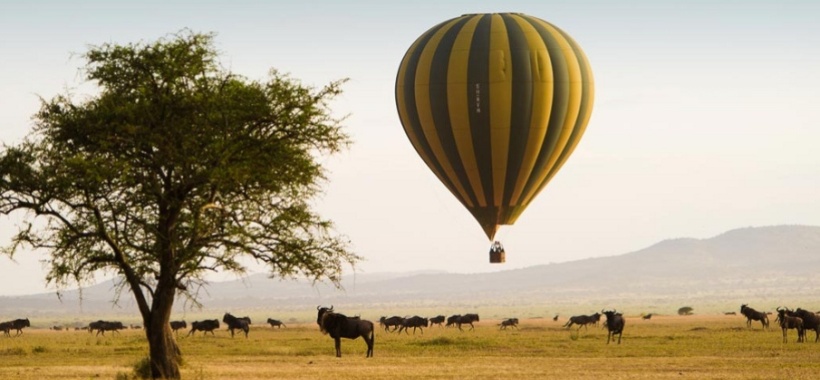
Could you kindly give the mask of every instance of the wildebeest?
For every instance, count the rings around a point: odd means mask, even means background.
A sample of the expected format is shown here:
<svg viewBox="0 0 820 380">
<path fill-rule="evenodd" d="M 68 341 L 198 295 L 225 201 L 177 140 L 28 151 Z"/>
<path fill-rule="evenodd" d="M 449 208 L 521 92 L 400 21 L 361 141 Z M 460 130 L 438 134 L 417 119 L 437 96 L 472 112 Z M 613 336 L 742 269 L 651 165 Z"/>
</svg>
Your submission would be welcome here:
<svg viewBox="0 0 820 380">
<path fill-rule="evenodd" d="M 438 316 L 430 318 L 429 319 L 430 326 L 433 326 L 431 325 L 436 324 L 440 326 L 441 327 L 445 321 L 446 319 L 447 318 L 443 315 L 438 315 Z"/>
<path fill-rule="evenodd" d="M 216 318 L 211 320 L 195 321 L 191 323 L 191 328 L 188 334 L 189 336 L 194 334 L 197 331 L 203 331 L 203 335 L 208 332 L 210 332 L 214 335 L 214 331 L 220 327 L 219 322 Z"/>
<path fill-rule="evenodd" d="M 618 335 L 618 344 L 620 344 L 623 330 L 625 325 L 625 320 L 622 315 L 614 310 L 610 311 L 603 311 L 602 309 L 601 313 L 606 316 L 606 324 L 608 331 L 608 335 L 607 344 L 609 344 L 610 340 L 614 335 Z"/>
<path fill-rule="evenodd" d="M 118 330 L 126 329 L 122 322 L 116 321 L 109 321 L 99 320 L 89 323 L 89 333 L 90 333 L 96 330 L 97 331 L 96 335 L 105 335 L 105 331 L 112 331 L 118 334 Z"/>
<path fill-rule="evenodd" d="M 367 345 L 367 352 L 366 357 L 372 357 L 375 338 L 374 333 L 374 326 L 372 322 L 367 320 L 349 318 L 345 315 L 334 312 L 332 304 L 330 308 L 317 306 L 317 322 L 321 332 L 329 335 L 334 339 L 336 352 L 336 357 L 341 357 L 341 338 L 356 339 L 361 336 Z"/>
<path fill-rule="evenodd" d="M 404 318 L 398 332 L 404 331 L 408 333 L 409 328 L 412 327 L 415 335 L 416 328 L 420 329 L 423 335 L 423 328 L 429 326 L 429 322 L 428 318 L 423 318 L 419 316 L 414 316 L 409 318 Z"/>
<path fill-rule="evenodd" d="M 268 318 L 267 321 L 267 323 L 271 325 L 271 327 L 278 327 L 276 328 L 286 327 L 284 323 L 278 320 L 270 318 Z"/>
<path fill-rule="evenodd" d="M 769 327 L 769 322 L 768 318 L 767 313 L 758 311 L 752 308 L 747 306 L 747 304 L 742 304 L 740 310 L 741 314 L 743 314 L 747 319 L 747 327 L 751 328 L 752 321 L 760 321 L 764 329 Z"/>
<path fill-rule="evenodd" d="M 187 328 L 187 324 L 186 321 L 182 320 L 183 321 L 170 321 L 170 326 L 172 330 L 172 331 L 176 333 L 179 329 L 183 329 Z"/>
<path fill-rule="evenodd" d="M 783 343 L 787 343 L 787 331 L 790 329 L 796 329 L 798 336 L 797 342 L 803 342 L 805 339 L 805 333 L 803 321 L 800 317 L 794 316 L 792 312 L 786 308 L 782 309 L 780 307 L 776 308 L 778 314 L 777 321 L 779 321 L 783 336 Z"/>
<path fill-rule="evenodd" d="M 653 314 L 651 313 L 648 314 L 644 315 L 641 318 L 644 320 L 650 320 Z"/>
<path fill-rule="evenodd" d="M 461 324 L 469 324 L 472 328 L 469 330 L 474 330 L 473 322 L 479 322 L 479 314 L 465 314 L 463 315 L 455 315 L 448 317 L 447 321 L 446 326 L 450 326 L 454 324 L 457 326 L 460 331 L 463 331 Z"/>
<path fill-rule="evenodd" d="M 382 316 L 379 321 L 380 325 L 383 327 L 386 332 L 395 331 L 400 328 L 403 322 L 404 318 L 398 316 L 394 316 L 387 318 Z M 393 327 L 393 329 L 389 330 L 390 327 Z"/>
<path fill-rule="evenodd" d="M 813 330 L 816 334 L 815 344 L 820 338 L 820 316 L 810 311 L 798 308 L 793 312 L 795 316 L 800 317 L 803 321 L 804 331 Z"/>
<path fill-rule="evenodd" d="M 222 322 L 226 323 L 228 329 L 231 333 L 231 337 L 234 337 L 234 330 L 241 330 L 244 332 L 246 339 L 248 336 L 250 319 L 247 317 L 238 318 L 234 316 L 229 313 L 225 313 Z"/>
<path fill-rule="evenodd" d="M 0 325 L 0 330 L 2 330 L 5 336 L 10 336 L 11 322 L 9 321 L 5 322 L 1 322 Z"/>
<path fill-rule="evenodd" d="M 517 326 L 519 322 L 518 318 L 509 318 L 504 320 L 499 324 L 500 328 L 501 329 L 505 329 L 508 327 L 513 327 L 517 329 Z"/>
<path fill-rule="evenodd" d="M 553 316 L 553 321 L 558 321 L 559 317 L 559 314 L 555 314 L 554 318 Z"/>
<path fill-rule="evenodd" d="M 572 324 L 578 325 L 578 330 L 582 327 L 587 328 L 587 324 L 597 324 L 600 320 L 601 314 L 597 312 L 591 315 L 579 315 L 570 317 L 567 323 L 562 327 L 571 328 Z"/>
</svg>

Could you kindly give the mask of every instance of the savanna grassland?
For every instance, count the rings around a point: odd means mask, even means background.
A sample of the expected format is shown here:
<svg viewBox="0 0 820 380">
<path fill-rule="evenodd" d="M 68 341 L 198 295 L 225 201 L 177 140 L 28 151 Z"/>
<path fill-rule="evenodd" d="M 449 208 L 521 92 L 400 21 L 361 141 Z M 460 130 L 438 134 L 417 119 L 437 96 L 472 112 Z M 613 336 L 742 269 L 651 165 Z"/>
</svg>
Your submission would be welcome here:
<svg viewBox="0 0 820 380">
<path fill-rule="evenodd" d="M 518 329 L 499 330 L 498 320 L 481 320 L 473 331 L 462 332 L 455 328 L 432 327 L 415 334 L 387 333 L 377 328 L 374 358 L 365 359 L 366 346 L 361 339 L 342 341 L 343 358 L 335 358 L 332 339 L 320 333 L 315 323 L 289 324 L 287 328 L 273 329 L 257 322 L 252 326 L 248 340 L 240 335 L 232 339 L 223 327 L 214 335 L 179 336 L 178 341 L 184 356 L 183 375 L 184 379 L 383 379 L 388 378 L 505 379 L 538 378 L 581 379 L 594 378 L 666 379 L 782 379 L 815 378 L 820 371 L 820 343 L 815 344 L 812 332 L 808 343 L 796 343 L 794 330 L 788 332 L 789 343 L 783 343 L 779 328 L 762 331 L 759 323 L 748 329 L 742 316 L 656 316 L 647 321 L 628 315 L 622 344 L 606 344 L 606 330 L 596 326 L 575 332 L 562 327 L 566 319 L 521 319 Z M 143 330 L 128 330 L 99 337 L 84 331 L 54 331 L 42 329 L 26 329 L 21 337 L 0 339 L 0 379 L 122 379 L 131 377 L 133 366 L 148 354 Z"/>
</svg>

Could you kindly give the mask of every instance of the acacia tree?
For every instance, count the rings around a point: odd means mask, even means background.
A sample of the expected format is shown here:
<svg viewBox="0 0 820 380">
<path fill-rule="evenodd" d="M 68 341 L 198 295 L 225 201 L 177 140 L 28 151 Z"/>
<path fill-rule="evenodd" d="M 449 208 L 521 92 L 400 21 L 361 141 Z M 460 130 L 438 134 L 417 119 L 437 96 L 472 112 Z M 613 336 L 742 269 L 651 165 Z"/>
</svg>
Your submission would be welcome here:
<svg viewBox="0 0 820 380">
<path fill-rule="evenodd" d="M 28 215 L 4 252 L 12 256 L 22 248 L 47 251 L 48 281 L 61 287 L 86 283 L 99 272 L 117 275 L 136 301 L 148 339 L 152 377 L 179 378 L 180 352 L 168 325 L 175 297 L 183 295 L 196 302 L 197 289 L 205 283 L 205 275 L 212 271 L 245 272 L 244 257 L 266 264 L 273 277 L 306 276 L 315 280 L 329 280 L 338 286 L 343 264 L 354 265 L 360 258 L 350 251 L 347 240 L 334 232 L 331 221 L 321 218 L 309 205 L 327 178 L 318 157 L 339 152 L 351 142 L 341 127 L 342 119 L 331 116 L 328 101 L 340 93 L 341 80 L 316 90 L 273 70 L 266 82 L 252 81 L 221 69 L 211 35 L 186 31 L 149 43 L 93 45 L 86 54 L 85 79 L 98 85 L 98 94 L 78 102 L 64 94 L 42 102 L 31 133 L 19 144 L 4 147 L 0 155 L 0 214 L 23 213 Z"/>
</svg>

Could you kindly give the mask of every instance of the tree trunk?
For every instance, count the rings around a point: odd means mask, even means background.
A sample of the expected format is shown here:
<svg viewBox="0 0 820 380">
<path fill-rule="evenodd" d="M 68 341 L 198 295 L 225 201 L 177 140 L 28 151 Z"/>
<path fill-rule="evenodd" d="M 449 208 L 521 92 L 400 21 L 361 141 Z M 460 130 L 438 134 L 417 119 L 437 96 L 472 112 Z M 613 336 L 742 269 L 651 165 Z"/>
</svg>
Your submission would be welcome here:
<svg viewBox="0 0 820 380">
<path fill-rule="evenodd" d="M 155 379 L 180 379 L 179 362 L 181 355 L 170 328 L 166 322 L 164 325 L 149 329 L 148 336 L 150 359 L 151 376 Z"/>
<path fill-rule="evenodd" d="M 144 319 L 149 346 L 151 375 L 153 379 L 180 379 L 179 365 L 181 357 L 181 353 L 176 343 L 170 325 L 170 316 L 174 302 L 175 289 L 161 280 L 156 289 L 156 295 L 152 302 L 152 306 L 149 317 Z"/>
</svg>

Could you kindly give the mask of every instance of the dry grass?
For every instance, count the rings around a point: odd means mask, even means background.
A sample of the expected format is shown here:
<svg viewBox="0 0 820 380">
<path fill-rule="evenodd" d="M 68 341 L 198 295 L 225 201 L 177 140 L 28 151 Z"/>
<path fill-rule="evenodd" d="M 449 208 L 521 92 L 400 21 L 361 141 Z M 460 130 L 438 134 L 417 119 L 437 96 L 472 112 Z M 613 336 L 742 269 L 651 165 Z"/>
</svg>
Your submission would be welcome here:
<svg viewBox="0 0 820 380">
<path fill-rule="evenodd" d="M 364 341 L 342 340 L 343 358 L 335 358 L 332 339 L 319 333 L 314 324 L 293 325 L 283 329 L 272 329 L 255 324 L 248 340 L 242 337 L 232 338 L 223 329 L 214 336 L 179 337 L 179 342 L 184 355 L 183 377 L 187 379 L 239 379 L 244 380 L 278 378 L 295 379 L 377 379 L 392 378 L 423 379 L 438 378 L 453 379 L 548 378 L 575 379 L 602 378 L 657 379 L 729 379 L 812 378 L 820 371 L 820 343 L 795 343 L 795 334 L 790 332 L 789 343 L 783 344 L 779 328 L 761 332 L 759 324 L 749 331 L 741 316 L 656 316 L 648 321 L 628 317 L 622 345 L 606 344 L 606 330 L 594 327 L 575 333 L 561 327 L 564 323 L 545 319 L 522 319 L 519 329 L 498 330 L 497 321 L 479 321 L 475 330 L 462 332 L 452 328 L 428 328 L 424 334 L 408 335 L 376 331 L 375 358 L 366 359 Z M 138 330 L 123 331 L 119 336 L 96 337 L 83 331 L 26 330 L 23 336 L 16 338 L 0 338 L 0 379 L 111 379 L 131 373 L 131 367 L 148 352 L 142 332 Z"/>
</svg>

